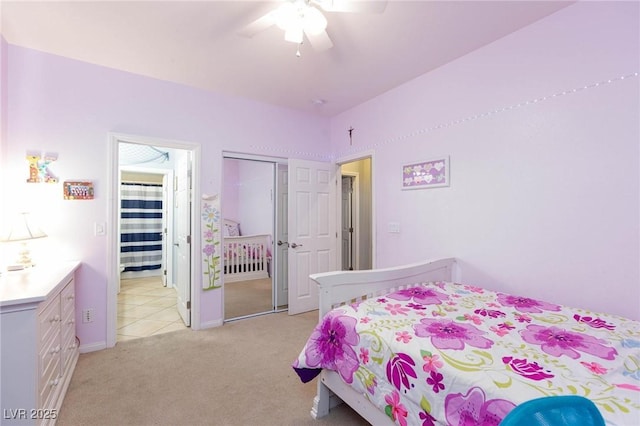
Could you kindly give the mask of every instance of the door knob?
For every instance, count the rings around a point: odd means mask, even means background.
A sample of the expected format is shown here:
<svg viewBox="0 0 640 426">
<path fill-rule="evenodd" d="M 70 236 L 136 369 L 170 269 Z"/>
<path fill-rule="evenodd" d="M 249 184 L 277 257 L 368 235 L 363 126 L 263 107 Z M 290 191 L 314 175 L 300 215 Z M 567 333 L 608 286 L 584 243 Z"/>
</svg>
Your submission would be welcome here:
<svg viewBox="0 0 640 426">
<path fill-rule="evenodd" d="M 280 246 L 284 244 L 287 244 L 285 245 L 289 246 L 288 242 L 284 241 L 286 242 L 284 242 L 280 240 L 278 240 L 277 245 Z"/>
<path fill-rule="evenodd" d="M 302 247 L 304 245 L 300 244 L 296 244 L 295 242 L 291 244 L 290 247 L 294 248 L 298 247 Z"/>
</svg>

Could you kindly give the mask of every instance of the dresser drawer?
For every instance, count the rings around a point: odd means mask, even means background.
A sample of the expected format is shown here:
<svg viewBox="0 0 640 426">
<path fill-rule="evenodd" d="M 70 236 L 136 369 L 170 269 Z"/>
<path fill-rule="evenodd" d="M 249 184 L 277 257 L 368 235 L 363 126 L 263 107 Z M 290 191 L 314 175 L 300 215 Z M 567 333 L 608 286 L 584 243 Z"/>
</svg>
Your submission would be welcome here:
<svg viewBox="0 0 640 426">
<path fill-rule="evenodd" d="M 76 355 L 78 351 L 78 345 L 76 339 L 75 328 L 75 324 L 71 324 L 65 323 L 67 326 L 63 328 L 61 339 L 61 362 L 62 374 L 63 376 L 69 367 L 70 362 Z"/>
<path fill-rule="evenodd" d="M 75 286 L 72 278 L 62 291 L 60 295 L 61 311 L 63 316 L 68 313 L 72 313 L 75 312 Z"/>
<path fill-rule="evenodd" d="M 60 382 L 61 372 L 61 355 L 62 349 L 60 337 L 60 333 L 58 333 L 55 339 L 51 339 L 47 344 L 42 346 L 39 355 L 39 407 L 48 407 L 47 402 L 54 396 Z"/>
<path fill-rule="evenodd" d="M 59 336 L 61 319 L 60 310 L 60 297 L 56 297 L 49 301 L 39 310 L 38 317 L 39 340 L 41 345 L 46 345 L 55 335 Z"/>
</svg>

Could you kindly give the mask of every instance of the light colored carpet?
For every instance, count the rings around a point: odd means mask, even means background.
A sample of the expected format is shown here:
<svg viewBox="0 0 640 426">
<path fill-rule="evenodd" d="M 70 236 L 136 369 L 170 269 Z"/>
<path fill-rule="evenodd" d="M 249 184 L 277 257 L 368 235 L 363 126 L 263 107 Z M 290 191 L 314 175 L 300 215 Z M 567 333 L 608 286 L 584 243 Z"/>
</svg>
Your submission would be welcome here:
<svg viewBox="0 0 640 426">
<path fill-rule="evenodd" d="M 232 322 L 216 328 L 200 331 L 182 330 L 119 343 L 113 348 L 81 355 L 59 414 L 58 426 L 95 425 L 262 425 L 266 426 L 287 425 L 366 425 L 367 423 L 348 407 L 343 405 L 333 410 L 328 417 L 315 421 L 309 415 L 316 389 L 316 380 L 306 384 L 301 383 L 291 366 L 317 321 L 317 311 L 294 316 L 289 316 L 285 313 L 271 314 Z"/>
</svg>

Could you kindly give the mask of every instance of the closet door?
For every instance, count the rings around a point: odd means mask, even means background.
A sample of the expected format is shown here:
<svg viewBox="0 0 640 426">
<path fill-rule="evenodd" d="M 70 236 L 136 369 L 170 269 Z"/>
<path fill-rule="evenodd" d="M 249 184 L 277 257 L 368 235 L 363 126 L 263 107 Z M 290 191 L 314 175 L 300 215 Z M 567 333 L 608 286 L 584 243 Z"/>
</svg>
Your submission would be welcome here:
<svg viewBox="0 0 640 426">
<path fill-rule="evenodd" d="M 288 241 L 289 237 L 288 224 L 289 224 L 288 215 L 288 169 L 287 165 L 277 164 L 277 188 L 276 231 L 276 239 L 274 248 L 276 253 L 276 265 L 274 272 L 276 283 L 276 300 L 275 305 L 277 309 L 282 309 L 288 305 L 288 295 L 289 291 L 288 284 L 288 253 L 289 245 Z"/>
</svg>

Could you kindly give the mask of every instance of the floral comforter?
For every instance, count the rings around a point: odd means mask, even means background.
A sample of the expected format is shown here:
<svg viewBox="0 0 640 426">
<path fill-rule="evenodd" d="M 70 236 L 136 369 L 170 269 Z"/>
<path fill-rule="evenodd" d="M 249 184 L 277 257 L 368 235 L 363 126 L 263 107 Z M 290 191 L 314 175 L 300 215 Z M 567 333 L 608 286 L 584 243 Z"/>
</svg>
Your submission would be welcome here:
<svg viewBox="0 0 640 426">
<path fill-rule="evenodd" d="M 441 282 L 422 284 L 381 297 L 339 307 L 328 313 L 316 327 L 293 366 L 303 382 L 311 381 L 324 368 L 337 371 L 344 380 L 400 425 L 497 425 L 512 408 L 526 400 L 550 395 L 573 394 L 587 397 L 596 404 L 609 425 L 640 425 L 640 322 L 618 317 L 490 291 L 472 286 Z"/>
</svg>

